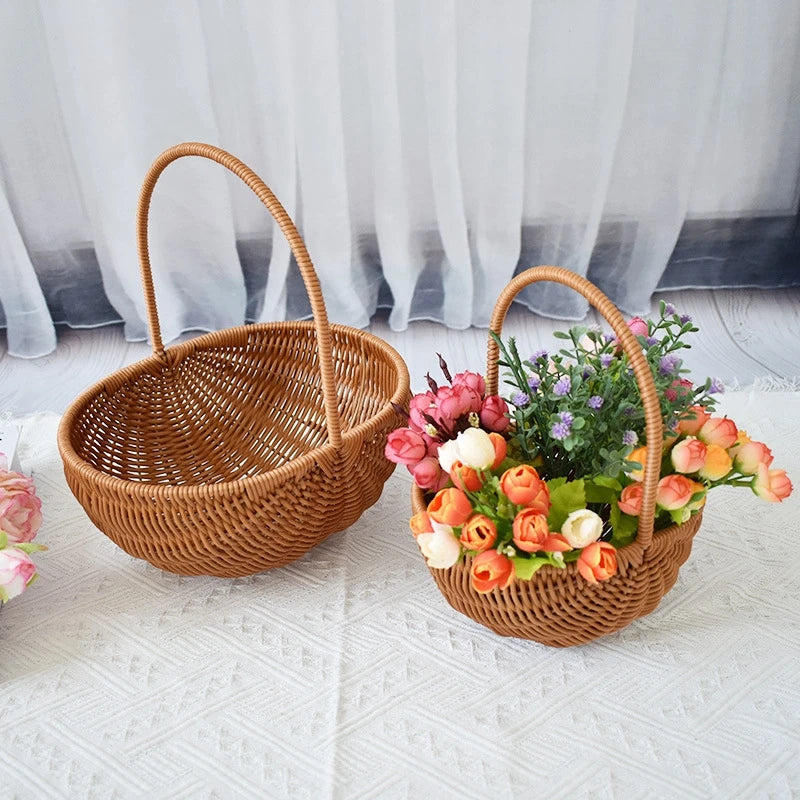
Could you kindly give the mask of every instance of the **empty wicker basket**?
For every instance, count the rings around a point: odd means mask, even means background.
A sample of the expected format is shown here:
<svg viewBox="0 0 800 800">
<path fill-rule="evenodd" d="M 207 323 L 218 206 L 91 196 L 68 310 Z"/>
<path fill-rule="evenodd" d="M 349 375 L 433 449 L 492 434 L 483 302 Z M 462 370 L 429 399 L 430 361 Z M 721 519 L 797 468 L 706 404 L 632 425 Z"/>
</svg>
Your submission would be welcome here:
<svg viewBox="0 0 800 800">
<path fill-rule="evenodd" d="M 329 324 L 316 273 L 299 233 L 279 202 L 257 175 L 232 155 L 210 145 L 188 142 L 165 151 L 149 169 L 140 197 L 137 217 L 139 258 L 154 355 L 107 377 L 83 393 L 65 412 L 57 439 L 69 486 L 96 526 L 128 553 L 174 573 L 243 576 L 289 563 L 333 533 L 351 525 L 378 497 L 394 466 L 383 457 L 386 436 L 399 422 L 391 403 L 407 403 L 409 376 L 401 356 L 383 341 L 359 329 Z M 147 236 L 149 204 L 156 181 L 169 163 L 188 154 L 214 160 L 241 178 L 260 198 L 287 237 L 308 290 L 314 320 L 257 324 L 212 333 L 163 349 L 150 266 Z"/>
<path fill-rule="evenodd" d="M 681 525 L 654 532 L 655 500 L 661 457 L 661 448 L 649 448 L 644 473 L 644 494 L 636 541 L 617 551 L 618 573 L 612 578 L 597 584 L 590 584 L 579 575 L 575 561 L 563 569 L 543 568 L 528 581 L 513 581 L 508 588 L 481 595 L 472 588 L 470 577 L 471 558 L 467 558 L 450 569 L 430 569 L 431 573 L 444 597 L 453 608 L 501 635 L 530 639 L 552 646 L 560 647 L 581 644 L 621 629 L 637 618 L 651 612 L 675 583 L 679 569 L 691 552 L 692 540 L 702 521 L 700 512 Z M 513 299 L 525 286 L 540 281 L 554 281 L 573 288 L 589 300 L 609 322 L 630 361 L 644 404 L 647 442 L 661 442 L 663 433 L 660 406 L 650 369 L 637 341 L 613 303 L 589 281 L 565 269 L 556 267 L 535 267 L 516 276 L 498 298 L 491 322 L 491 330 L 500 335 L 507 311 Z M 497 346 L 490 337 L 487 361 L 487 394 L 496 394 L 498 385 Z M 415 485 L 412 490 L 413 513 L 426 510 L 425 494 Z"/>
</svg>

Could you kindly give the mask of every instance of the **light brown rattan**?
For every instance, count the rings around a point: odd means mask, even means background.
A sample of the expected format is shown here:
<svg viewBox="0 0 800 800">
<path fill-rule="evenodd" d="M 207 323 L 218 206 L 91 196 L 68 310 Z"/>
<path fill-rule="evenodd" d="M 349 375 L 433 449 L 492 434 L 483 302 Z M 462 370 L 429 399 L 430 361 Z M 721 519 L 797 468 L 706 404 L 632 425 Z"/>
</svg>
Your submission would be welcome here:
<svg viewBox="0 0 800 800">
<path fill-rule="evenodd" d="M 68 484 L 94 524 L 125 551 L 170 572 L 187 575 L 244 576 L 289 563 L 333 533 L 348 527 L 377 499 L 394 467 L 383 457 L 386 435 L 402 421 L 391 406 L 408 402 L 409 377 L 405 363 L 395 350 L 375 336 L 352 327 L 329 324 L 318 280 L 301 237 L 282 206 L 259 177 L 235 157 L 212 145 L 186 142 L 166 150 L 149 169 L 140 195 L 137 218 L 139 259 L 154 355 L 115 373 L 88 389 L 70 405 L 59 426 L 58 443 Z M 152 280 L 147 237 L 149 204 L 154 187 L 165 167 L 182 156 L 199 156 L 218 162 L 243 180 L 266 206 L 289 241 L 311 301 L 314 321 L 260 323 L 210 333 L 164 349 Z"/>
<path fill-rule="evenodd" d="M 637 618 L 651 612 L 675 583 L 679 568 L 689 557 L 693 538 L 703 520 L 700 512 L 684 523 L 653 533 L 656 491 L 660 468 L 661 447 L 649 447 L 644 467 L 643 500 L 636 541 L 617 551 L 618 571 L 614 578 L 592 585 L 581 577 L 574 562 L 564 569 L 542 568 L 528 581 L 514 581 L 507 589 L 481 594 L 472 589 L 470 578 L 471 557 L 450 568 L 430 570 L 440 590 L 452 607 L 501 635 L 535 640 L 549 646 L 562 647 L 581 644 L 621 629 Z M 660 405 L 650 369 L 639 344 L 614 304 L 592 282 L 560 267 L 542 266 L 530 269 L 515 277 L 500 295 L 492 317 L 491 330 L 500 335 L 507 311 L 513 299 L 523 287 L 539 281 L 553 281 L 570 287 L 582 294 L 609 322 L 632 366 L 645 411 L 646 441 L 661 443 L 663 434 Z M 497 393 L 498 349 L 490 336 L 487 357 L 487 394 Z M 415 513 L 426 509 L 425 495 L 416 485 L 412 491 L 412 506 Z"/>
</svg>

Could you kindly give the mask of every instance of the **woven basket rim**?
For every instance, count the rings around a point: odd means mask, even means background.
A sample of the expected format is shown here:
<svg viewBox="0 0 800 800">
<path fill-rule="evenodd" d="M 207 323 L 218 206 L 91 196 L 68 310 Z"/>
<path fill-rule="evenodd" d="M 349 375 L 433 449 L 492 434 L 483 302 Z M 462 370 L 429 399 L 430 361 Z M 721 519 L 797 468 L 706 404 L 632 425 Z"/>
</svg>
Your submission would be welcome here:
<svg viewBox="0 0 800 800">
<path fill-rule="evenodd" d="M 203 484 L 173 484 L 126 480 L 103 472 L 78 455 L 71 441 L 71 432 L 76 420 L 88 403 L 107 390 L 109 383 L 114 383 L 116 389 L 155 366 L 164 367 L 165 361 L 159 355 L 153 354 L 108 375 L 88 387 L 68 406 L 59 424 L 57 436 L 58 448 L 65 465 L 80 474 L 81 478 L 118 494 L 187 498 L 200 496 L 221 497 L 277 487 L 293 474 L 311 469 L 318 464 L 323 466 L 335 463 L 339 451 L 332 443 L 326 443 L 265 472 L 228 481 Z M 408 370 L 399 353 L 385 341 L 367 331 L 341 324 L 330 324 L 331 333 L 337 332 L 363 339 L 384 353 L 397 370 L 398 383 L 394 393 L 378 413 L 342 434 L 342 450 L 353 440 L 364 441 L 397 414 L 391 403 L 403 404 L 410 385 Z M 165 352 L 167 364 L 179 363 L 186 355 L 217 345 L 230 342 L 231 337 L 245 336 L 257 331 L 296 329 L 316 330 L 314 320 L 290 320 L 249 324 L 207 333 L 169 347 Z"/>
</svg>

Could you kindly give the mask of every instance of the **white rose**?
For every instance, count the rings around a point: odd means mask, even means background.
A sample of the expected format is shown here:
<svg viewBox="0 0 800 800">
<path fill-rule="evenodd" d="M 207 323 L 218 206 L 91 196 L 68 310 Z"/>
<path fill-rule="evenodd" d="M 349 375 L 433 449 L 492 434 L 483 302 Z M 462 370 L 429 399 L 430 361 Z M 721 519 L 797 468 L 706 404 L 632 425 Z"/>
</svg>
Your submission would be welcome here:
<svg viewBox="0 0 800 800">
<path fill-rule="evenodd" d="M 459 460 L 466 466 L 476 469 L 485 469 L 491 466 L 495 458 L 494 446 L 487 432 L 477 428 L 469 428 L 458 435 L 457 439 L 459 455 Z"/>
<path fill-rule="evenodd" d="M 571 546 L 576 549 L 585 547 L 599 539 L 603 530 L 603 521 L 599 515 L 589 509 L 580 509 L 570 513 L 561 528 L 561 532 Z"/>
<path fill-rule="evenodd" d="M 438 459 L 441 467 L 445 473 L 449 474 L 451 467 L 455 461 L 460 460 L 458 440 L 451 440 L 442 444 L 438 450 Z"/>
<path fill-rule="evenodd" d="M 433 523 L 434 531 L 430 533 L 422 533 L 417 535 L 416 540 L 422 553 L 426 559 L 428 566 L 437 569 L 443 569 L 451 567 L 457 562 L 460 555 L 460 545 L 454 534 L 451 526 Z"/>
</svg>

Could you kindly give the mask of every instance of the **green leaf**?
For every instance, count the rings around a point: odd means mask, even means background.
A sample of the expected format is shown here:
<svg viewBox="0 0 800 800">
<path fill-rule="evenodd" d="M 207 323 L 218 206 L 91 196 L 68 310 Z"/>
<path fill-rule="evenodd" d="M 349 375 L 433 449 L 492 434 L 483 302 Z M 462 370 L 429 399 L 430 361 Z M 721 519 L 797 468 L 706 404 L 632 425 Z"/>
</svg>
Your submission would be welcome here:
<svg viewBox="0 0 800 800">
<path fill-rule="evenodd" d="M 6 548 L 8 543 L 8 539 L 7 535 L 4 531 L 0 530 L 0 550 Z"/>
<path fill-rule="evenodd" d="M 541 567 L 552 563 L 549 558 L 541 557 L 526 558 L 516 557 L 511 557 L 510 559 L 514 565 L 515 577 L 521 580 L 529 580 Z"/>
<path fill-rule="evenodd" d="M 15 543 L 11 546 L 22 551 L 28 554 L 31 554 L 35 552 L 47 550 L 48 549 L 46 546 L 33 543 L 29 542 L 22 542 L 18 543 Z"/>
<path fill-rule="evenodd" d="M 612 504 L 610 516 L 610 521 L 613 530 L 612 535 L 611 542 L 616 548 L 626 546 L 635 540 L 638 526 L 638 518 L 636 517 L 624 514 L 619 508 L 618 504 L 615 500 Z"/>
<path fill-rule="evenodd" d="M 592 479 L 592 482 L 600 486 L 604 486 L 615 490 L 621 492 L 623 488 L 619 481 L 611 477 L 600 475 Z"/>
<path fill-rule="evenodd" d="M 570 340 L 571 337 L 566 333 L 562 331 L 556 331 L 554 332 L 553 333 L 553 337 L 556 338 L 566 340 Z"/>
<path fill-rule="evenodd" d="M 548 482 L 548 488 L 550 492 L 551 507 L 548 516 L 548 525 L 551 531 L 560 531 L 565 519 L 574 511 L 586 507 L 586 498 L 583 479 L 561 483 L 557 486 L 553 486 L 559 479 Z"/>
</svg>

